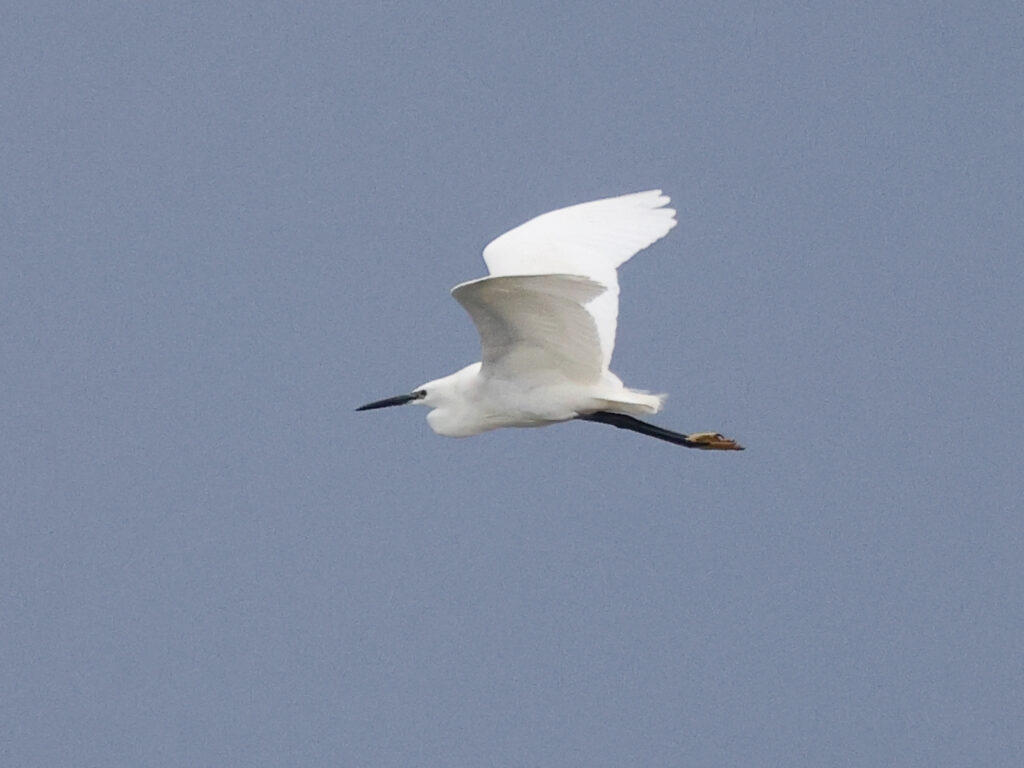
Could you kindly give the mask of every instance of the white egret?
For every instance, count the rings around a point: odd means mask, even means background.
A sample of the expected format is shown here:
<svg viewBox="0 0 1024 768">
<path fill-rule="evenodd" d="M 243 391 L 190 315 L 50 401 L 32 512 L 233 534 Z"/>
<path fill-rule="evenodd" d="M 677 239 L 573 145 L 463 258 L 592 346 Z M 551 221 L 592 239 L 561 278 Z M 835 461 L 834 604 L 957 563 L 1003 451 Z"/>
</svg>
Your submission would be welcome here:
<svg viewBox="0 0 1024 768">
<path fill-rule="evenodd" d="M 735 441 L 713 432 L 681 434 L 641 421 L 635 416 L 659 412 L 664 396 L 629 388 L 609 369 L 616 333 L 619 289 L 616 270 L 624 262 L 665 235 L 676 225 L 675 212 L 659 189 L 570 206 L 538 216 L 496 238 L 482 252 L 491 276 L 456 285 L 451 292 L 472 318 L 481 339 L 482 359 L 448 376 L 424 384 L 411 392 L 362 405 L 360 411 L 417 402 L 432 408 L 426 419 L 437 434 L 461 438 L 504 427 L 535 427 L 576 419 L 605 423 L 687 447 L 711 450 L 743 450 Z"/>
</svg>

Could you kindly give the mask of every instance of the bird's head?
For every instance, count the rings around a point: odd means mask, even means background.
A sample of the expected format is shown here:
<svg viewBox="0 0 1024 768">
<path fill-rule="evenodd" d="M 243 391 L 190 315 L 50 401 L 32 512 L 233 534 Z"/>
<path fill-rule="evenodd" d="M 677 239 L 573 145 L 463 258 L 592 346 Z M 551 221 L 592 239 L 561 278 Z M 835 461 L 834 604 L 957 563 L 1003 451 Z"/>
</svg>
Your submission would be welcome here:
<svg viewBox="0 0 1024 768">
<path fill-rule="evenodd" d="M 455 437 L 467 436 L 495 427 L 487 425 L 482 429 L 478 421 L 479 414 L 474 407 L 476 400 L 475 387 L 481 363 L 474 363 L 448 376 L 431 381 L 418 387 L 410 393 L 387 398 L 369 403 L 356 409 L 362 411 L 414 403 L 425 405 L 432 409 L 427 418 L 430 425 L 439 434 Z"/>
<path fill-rule="evenodd" d="M 478 382 L 478 378 L 482 363 L 478 362 L 467 366 L 452 374 L 426 383 L 416 388 L 408 394 L 387 398 L 358 407 L 356 411 L 362 411 L 393 406 L 414 402 L 433 408 L 439 408 L 473 399 L 474 387 Z"/>
<path fill-rule="evenodd" d="M 428 382 L 418 387 L 408 394 L 399 395 L 372 402 L 356 408 L 357 412 L 412 403 L 418 403 L 435 409 L 465 401 L 469 396 L 469 391 L 480 369 L 480 363 L 474 363 L 448 376 Z"/>
</svg>

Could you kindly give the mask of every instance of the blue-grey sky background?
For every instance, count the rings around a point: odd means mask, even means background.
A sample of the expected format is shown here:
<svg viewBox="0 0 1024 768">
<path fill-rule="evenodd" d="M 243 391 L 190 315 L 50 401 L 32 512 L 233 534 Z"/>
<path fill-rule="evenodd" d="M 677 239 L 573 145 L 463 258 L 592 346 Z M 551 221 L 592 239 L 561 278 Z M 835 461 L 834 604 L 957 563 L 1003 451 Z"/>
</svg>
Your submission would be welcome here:
<svg viewBox="0 0 1024 768">
<path fill-rule="evenodd" d="M 7 3 L 0 26 L 0 354 L 0 763 L 12 766 L 1019 766 L 1024 752 L 1024 407 L 1024 13 L 1019 2 L 689 3 L 51 3 Z M 549 208 L 655 187 L 672 196 L 680 226 L 624 267 L 616 370 L 630 385 L 670 393 L 658 423 L 684 431 L 721 430 L 749 446 L 744 454 L 702 454 L 591 423 L 498 432 L 460 441 L 434 436 L 418 407 L 355 414 L 359 403 L 402 392 L 478 359 L 477 335 L 448 288 L 485 273 L 479 251 L 494 236 Z"/>
</svg>

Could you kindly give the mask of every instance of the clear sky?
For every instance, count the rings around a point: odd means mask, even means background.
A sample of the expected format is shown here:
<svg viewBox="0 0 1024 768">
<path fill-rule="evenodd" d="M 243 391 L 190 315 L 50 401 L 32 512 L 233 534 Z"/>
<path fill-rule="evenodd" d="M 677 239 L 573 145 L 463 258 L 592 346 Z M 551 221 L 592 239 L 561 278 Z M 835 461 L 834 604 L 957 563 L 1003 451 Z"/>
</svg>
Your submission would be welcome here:
<svg viewBox="0 0 1024 768">
<path fill-rule="evenodd" d="M 1024 748 L 1024 407 L 1024 13 L 1019 2 L 761 2 L 59 3 L 9 2 L 0 25 L 0 764 L 12 766 L 1019 766 Z M 553 207 L 658 186 L 673 198 L 680 226 L 623 268 L 619 343 L 612 366 L 629 385 L 670 394 L 658 423 L 681 431 L 720 430 L 749 446 L 745 453 L 698 453 L 593 423 L 450 440 L 432 434 L 419 407 L 355 414 L 357 404 L 403 392 L 478 359 L 476 332 L 448 288 L 484 273 L 480 249 L 504 230 Z"/>
</svg>

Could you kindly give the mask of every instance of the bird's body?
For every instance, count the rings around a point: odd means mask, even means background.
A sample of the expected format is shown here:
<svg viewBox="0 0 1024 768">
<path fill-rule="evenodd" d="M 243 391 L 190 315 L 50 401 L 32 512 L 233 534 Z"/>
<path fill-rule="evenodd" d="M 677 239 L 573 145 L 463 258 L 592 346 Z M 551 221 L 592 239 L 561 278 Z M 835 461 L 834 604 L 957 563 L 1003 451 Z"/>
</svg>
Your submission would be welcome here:
<svg viewBox="0 0 1024 768">
<path fill-rule="evenodd" d="M 415 401 L 432 408 L 427 418 L 434 432 L 448 437 L 464 437 L 503 427 L 536 427 L 577 418 L 608 423 L 692 447 L 738 449 L 735 443 L 712 432 L 686 436 L 648 425 L 632 417 L 659 412 L 664 396 L 628 388 L 609 368 L 615 341 L 618 307 L 617 268 L 639 251 L 666 235 L 676 223 L 668 198 L 654 190 L 577 205 L 543 214 L 502 235 L 486 247 L 483 254 L 491 276 L 459 284 L 451 292 L 473 319 L 481 338 L 482 360 L 447 376 L 421 385 L 413 393 L 367 404 L 360 411 Z"/>
</svg>

